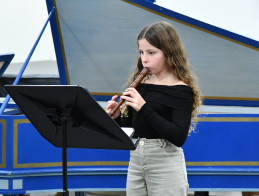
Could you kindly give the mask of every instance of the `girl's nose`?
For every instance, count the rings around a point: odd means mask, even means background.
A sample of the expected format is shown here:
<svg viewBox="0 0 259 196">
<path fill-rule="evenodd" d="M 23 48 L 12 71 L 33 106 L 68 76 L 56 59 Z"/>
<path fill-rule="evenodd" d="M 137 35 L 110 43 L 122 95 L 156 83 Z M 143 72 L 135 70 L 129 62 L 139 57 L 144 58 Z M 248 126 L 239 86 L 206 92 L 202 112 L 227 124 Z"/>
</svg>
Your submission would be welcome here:
<svg viewBox="0 0 259 196">
<path fill-rule="evenodd" d="M 148 60 L 147 56 L 144 54 L 142 54 L 141 58 L 143 63 L 146 63 Z"/>
</svg>

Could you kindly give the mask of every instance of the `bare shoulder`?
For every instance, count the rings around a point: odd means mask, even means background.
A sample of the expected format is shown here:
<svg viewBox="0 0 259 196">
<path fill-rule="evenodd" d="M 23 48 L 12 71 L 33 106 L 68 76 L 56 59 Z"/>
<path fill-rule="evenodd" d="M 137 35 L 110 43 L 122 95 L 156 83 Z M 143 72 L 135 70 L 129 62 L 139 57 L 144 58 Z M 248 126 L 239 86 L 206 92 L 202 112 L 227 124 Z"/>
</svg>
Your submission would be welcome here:
<svg viewBox="0 0 259 196">
<path fill-rule="evenodd" d="M 168 81 L 163 84 L 163 85 L 172 86 L 183 85 L 187 86 L 189 85 L 184 82 L 180 80 L 176 81 L 174 80 L 172 81 Z"/>
<path fill-rule="evenodd" d="M 188 86 L 188 84 L 187 84 L 181 80 L 179 80 L 176 76 L 172 74 L 168 74 L 167 76 L 163 77 L 158 77 L 155 75 L 153 76 L 152 74 L 151 76 L 144 79 L 141 83 L 149 84 L 160 85 L 171 86 L 180 85 L 184 85 Z"/>
<path fill-rule="evenodd" d="M 182 81 L 179 81 L 173 84 L 174 85 L 184 85 L 188 86 L 188 84 L 186 84 L 186 83 Z"/>
</svg>

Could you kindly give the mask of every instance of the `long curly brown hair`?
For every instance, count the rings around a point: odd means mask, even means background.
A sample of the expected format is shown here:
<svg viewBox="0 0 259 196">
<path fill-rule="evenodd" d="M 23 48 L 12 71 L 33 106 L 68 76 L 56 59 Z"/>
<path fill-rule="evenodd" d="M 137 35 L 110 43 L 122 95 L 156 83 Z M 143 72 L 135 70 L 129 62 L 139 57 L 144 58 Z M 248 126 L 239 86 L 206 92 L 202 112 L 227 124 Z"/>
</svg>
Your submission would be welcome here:
<svg viewBox="0 0 259 196">
<path fill-rule="evenodd" d="M 194 101 L 193 105 L 192 114 L 192 122 L 190 128 L 190 132 L 195 129 L 197 122 L 197 115 L 199 112 L 201 104 L 202 106 L 202 101 L 199 88 L 195 76 L 190 67 L 184 48 L 176 31 L 172 25 L 166 22 L 158 22 L 147 26 L 142 29 L 138 36 L 137 41 L 138 45 L 138 40 L 145 39 L 152 45 L 157 48 L 163 51 L 167 59 L 166 63 L 169 68 L 178 78 L 178 79 L 182 81 L 192 88 Z M 128 82 L 128 86 L 134 81 L 143 68 L 140 56 L 137 62 L 137 66 L 135 72 L 131 76 Z"/>
</svg>

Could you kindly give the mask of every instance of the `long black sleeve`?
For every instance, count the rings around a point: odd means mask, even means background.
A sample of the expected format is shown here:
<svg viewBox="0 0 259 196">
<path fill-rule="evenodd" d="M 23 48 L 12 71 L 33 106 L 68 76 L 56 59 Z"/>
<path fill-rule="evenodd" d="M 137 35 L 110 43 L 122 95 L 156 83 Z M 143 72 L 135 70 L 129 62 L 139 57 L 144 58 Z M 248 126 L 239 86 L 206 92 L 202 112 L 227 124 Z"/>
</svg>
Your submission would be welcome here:
<svg viewBox="0 0 259 196">
<path fill-rule="evenodd" d="M 156 131 L 158 135 L 162 138 L 166 139 L 175 145 L 179 147 L 180 147 L 185 143 L 186 139 L 187 138 L 191 120 L 191 113 L 189 112 L 184 111 L 175 109 L 172 109 L 171 120 L 167 120 L 161 116 L 150 107 L 148 103 L 147 103 L 140 109 L 139 114 L 143 116 L 146 121 L 152 129 Z"/>
</svg>

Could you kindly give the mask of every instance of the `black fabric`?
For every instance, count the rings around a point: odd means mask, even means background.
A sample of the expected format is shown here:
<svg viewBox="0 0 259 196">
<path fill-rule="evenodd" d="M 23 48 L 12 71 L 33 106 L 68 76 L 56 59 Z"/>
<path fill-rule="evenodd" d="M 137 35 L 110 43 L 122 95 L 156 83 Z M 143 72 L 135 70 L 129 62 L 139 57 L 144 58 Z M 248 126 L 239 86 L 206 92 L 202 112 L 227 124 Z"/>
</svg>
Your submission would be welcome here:
<svg viewBox="0 0 259 196">
<path fill-rule="evenodd" d="M 19 82 L 20 85 L 59 85 L 60 83 L 60 79 L 58 78 L 38 78 L 34 77 L 36 78 L 21 78 Z M 1 77 L 0 80 L 0 97 L 4 97 L 8 94 L 7 93 L 4 88 L 5 85 L 9 84 L 13 84 L 13 83 L 15 79 L 14 77 Z"/>
<path fill-rule="evenodd" d="M 137 112 L 132 108 L 130 106 L 128 117 L 122 117 L 115 120 L 122 126 L 135 127 L 135 132 L 134 137 L 138 137 L 152 139 L 156 139 L 161 138 L 166 139 L 175 145 L 179 147 L 183 145 L 187 138 L 191 120 L 191 116 L 193 103 L 193 94 L 192 90 L 189 86 L 183 85 L 168 86 L 162 85 L 144 84 L 140 84 L 137 89 L 146 102 L 139 112 Z"/>
</svg>

